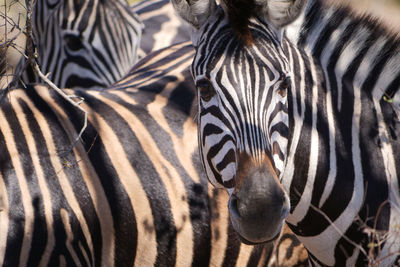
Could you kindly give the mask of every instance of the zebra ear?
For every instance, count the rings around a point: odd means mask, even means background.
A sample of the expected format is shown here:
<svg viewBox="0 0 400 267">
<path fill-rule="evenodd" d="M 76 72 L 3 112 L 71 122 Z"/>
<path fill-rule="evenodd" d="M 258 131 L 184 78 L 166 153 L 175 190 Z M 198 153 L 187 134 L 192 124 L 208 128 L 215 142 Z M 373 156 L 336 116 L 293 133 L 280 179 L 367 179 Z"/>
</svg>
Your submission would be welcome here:
<svg viewBox="0 0 400 267">
<path fill-rule="evenodd" d="M 199 29 L 205 22 L 211 14 L 216 8 L 216 4 L 215 0 L 171 0 L 175 10 L 181 18 L 191 24 L 194 28 Z"/>
<path fill-rule="evenodd" d="M 264 7 L 259 10 L 259 15 L 265 18 L 269 22 L 273 24 L 278 30 L 285 26 L 295 21 L 303 10 L 308 0 L 255 0 L 256 4 L 261 7 Z"/>
</svg>

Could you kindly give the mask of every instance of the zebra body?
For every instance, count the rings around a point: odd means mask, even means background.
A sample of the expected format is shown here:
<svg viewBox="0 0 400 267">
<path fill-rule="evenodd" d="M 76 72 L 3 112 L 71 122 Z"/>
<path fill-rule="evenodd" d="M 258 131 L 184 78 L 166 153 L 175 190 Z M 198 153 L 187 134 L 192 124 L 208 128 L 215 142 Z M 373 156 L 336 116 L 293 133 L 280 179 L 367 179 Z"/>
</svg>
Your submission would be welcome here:
<svg viewBox="0 0 400 267">
<path fill-rule="evenodd" d="M 271 258 L 272 244 L 262 245 L 254 247 L 241 244 L 236 235 L 232 234 L 228 212 L 224 207 L 228 196 L 209 187 L 202 170 L 195 139 L 196 126 L 190 115 L 195 97 L 194 87 L 188 70 L 194 51 L 189 44 L 180 44 L 153 54 L 139 63 L 134 72 L 115 86 L 101 92 L 97 90 L 67 90 L 67 92 L 86 99 L 82 107 L 89 113 L 88 126 L 80 142 L 70 151 L 72 143 L 83 124 L 83 116 L 63 99 L 44 86 L 30 86 L 26 89 L 14 89 L 10 91 L 6 101 L 1 104 L 0 117 L 0 265 L 13 266 L 101 265 L 106 266 L 175 266 L 263 266 L 266 261 Z"/>
<path fill-rule="evenodd" d="M 229 207 L 232 224 L 243 240 L 252 243 L 262 243 L 273 239 L 281 228 L 284 219 L 309 251 L 311 265 L 348 266 L 374 264 L 385 266 L 393 264 L 400 251 L 400 201 L 399 190 L 400 168 L 400 41 L 397 36 L 384 30 L 377 21 L 367 16 L 358 17 L 342 7 L 326 6 L 321 0 L 275 1 L 222 1 L 223 8 L 218 7 L 214 1 L 200 0 L 191 4 L 176 0 L 174 4 L 176 9 L 195 29 L 193 40 L 196 50 L 192 71 L 198 90 L 199 100 L 198 135 L 202 159 L 209 180 L 217 186 L 226 188 L 230 194 Z"/>
<path fill-rule="evenodd" d="M 175 44 L 190 40 L 191 29 L 186 23 L 182 22 L 174 10 L 169 0 L 148 0 L 146 1 L 142 1 L 132 6 L 133 12 L 136 13 L 144 25 L 144 27 L 140 45 L 139 57 L 142 57 L 152 52 L 169 46 Z"/>
<path fill-rule="evenodd" d="M 137 61 L 137 55 L 143 26 L 138 17 L 123 0 L 87 0 L 83 1 L 71 0 L 56 1 L 44 0 L 37 0 L 34 6 L 32 20 L 33 34 L 37 50 L 39 66 L 44 74 L 50 73 L 49 77 L 58 87 L 79 88 L 106 87 L 118 81 L 129 72 L 132 67 Z M 41 81 L 31 68 L 25 69 L 25 62 L 21 61 L 18 67 L 20 72 L 24 70 L 22 74 L 24 84 Z"/>
</svg>

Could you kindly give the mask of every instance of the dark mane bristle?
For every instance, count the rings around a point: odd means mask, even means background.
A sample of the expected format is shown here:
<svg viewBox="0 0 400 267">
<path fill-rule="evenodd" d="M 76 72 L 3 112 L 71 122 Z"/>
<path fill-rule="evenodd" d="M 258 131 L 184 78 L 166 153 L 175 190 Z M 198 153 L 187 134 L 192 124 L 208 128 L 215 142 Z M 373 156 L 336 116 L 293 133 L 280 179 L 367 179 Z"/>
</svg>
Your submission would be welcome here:
<svg viewBox="0 0 400 267">
<path fill-rule="evenodd" d="M 223 0 L 226 7 L 230 23 L 233 29 L 239 40 L 241 40 L 245 45 L 249 45 L 253 43 L 253 38 L 249 26 L 250 19 L 255 13 L 256 9 L 256 5 L 254 0 Z"/>
</svg>

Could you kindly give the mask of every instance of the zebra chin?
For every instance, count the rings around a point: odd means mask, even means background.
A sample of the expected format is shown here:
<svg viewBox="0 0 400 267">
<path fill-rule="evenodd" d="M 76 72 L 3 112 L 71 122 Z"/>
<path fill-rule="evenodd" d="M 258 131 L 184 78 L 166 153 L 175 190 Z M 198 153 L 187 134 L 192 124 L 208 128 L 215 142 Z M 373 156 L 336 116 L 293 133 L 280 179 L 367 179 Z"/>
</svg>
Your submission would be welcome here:
<svg viewBox="0 0 400 267">
<path fill-rule="evenodd" d="M 273 169 L 271 164 L 259 165 L 247 165 L 239 170 L 236 186 L 234 191 L 231 195 L 228 205 L 230 214 L 230 219 L 233 227 L 240 237 L 243 243 L 250 244 L 258 244 L 270 242 L 278 238 L 283 226 L 284 221 L 290 210 L 290 202 L 288 197 L 278 179 Z"/>
</svg>

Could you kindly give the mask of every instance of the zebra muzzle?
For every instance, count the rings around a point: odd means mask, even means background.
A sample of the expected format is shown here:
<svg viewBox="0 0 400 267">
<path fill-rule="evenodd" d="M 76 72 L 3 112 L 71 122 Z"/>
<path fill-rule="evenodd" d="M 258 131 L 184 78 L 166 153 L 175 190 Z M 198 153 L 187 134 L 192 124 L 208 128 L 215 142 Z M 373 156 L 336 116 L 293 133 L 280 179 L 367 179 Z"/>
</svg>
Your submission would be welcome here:
<svg viewBox="0 0 400 267">
<path fill-rule="evenodd" d="M 240 182 L 235 189 L 229 200 L 229 205 L 230 217 L 233 227 L 245 243 L 250 244 L 257 244 L 271 241 L 278 237 L 283 225 L 284 221 L 290 210 L 290 205 L 288 197 L 272 169 L 264 166 L 255 166 L 248 169 L 244 177 L 241 177 Z"/>
</svg>

